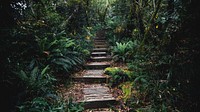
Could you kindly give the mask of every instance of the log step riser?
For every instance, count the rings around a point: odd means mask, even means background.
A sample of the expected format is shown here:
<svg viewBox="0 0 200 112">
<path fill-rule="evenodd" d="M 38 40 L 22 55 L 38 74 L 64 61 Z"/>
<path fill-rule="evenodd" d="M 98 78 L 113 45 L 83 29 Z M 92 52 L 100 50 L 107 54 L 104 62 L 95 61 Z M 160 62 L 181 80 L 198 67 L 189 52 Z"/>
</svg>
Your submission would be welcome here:
<svg viewBox="0 0 200 112">
<path fill-rule="evenodd" d="M 109 78 L 105 77 L 100 78 L 88 77 L 82 77 L 78 78 L 73 78 L 73 81 L 78 82 L 92 83 L 108 83 Z"/>
<path fill-rule="evenodd" d="M 103 101 L 99 101 L 87 102 L 84 103 L 84 109 L 91 109 L 104 108 L 108 108 L 112 105 L 117 105 L 117 101 L 115 100 L 101 100 Z"/>
<path fill-rule="evenodd" d="M 110 67 L 110 65 L 88 65 L 84 67 L 86 68 L 85 69 L 89 70 L 94 69 L 104 69 L 108 67 Z"/>
</svg>

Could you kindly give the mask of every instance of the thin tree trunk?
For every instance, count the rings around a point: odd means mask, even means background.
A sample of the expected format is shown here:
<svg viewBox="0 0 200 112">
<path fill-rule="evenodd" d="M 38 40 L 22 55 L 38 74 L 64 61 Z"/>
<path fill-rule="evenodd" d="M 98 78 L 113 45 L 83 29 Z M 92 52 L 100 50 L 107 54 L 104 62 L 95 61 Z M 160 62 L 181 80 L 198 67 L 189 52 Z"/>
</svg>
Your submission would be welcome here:
<svg viewBox="0 0 200 112">
<path fill-rule="evenodd" d="M 158 0 L 158 1 L 155 12 L 153 14 L 151 18 L 148 26 L 146 27 L 148 28 L 145 33 L 144 36 L 144 37 L 140 45 L 139 49 L 143 47 L 141 46 L 143 46 L 146 39 L 148 37 L 151 30 L 153 26 L 154 22 L 154 20 L 160 8 L 161 2 L 163 0 Z"/>
</svg>

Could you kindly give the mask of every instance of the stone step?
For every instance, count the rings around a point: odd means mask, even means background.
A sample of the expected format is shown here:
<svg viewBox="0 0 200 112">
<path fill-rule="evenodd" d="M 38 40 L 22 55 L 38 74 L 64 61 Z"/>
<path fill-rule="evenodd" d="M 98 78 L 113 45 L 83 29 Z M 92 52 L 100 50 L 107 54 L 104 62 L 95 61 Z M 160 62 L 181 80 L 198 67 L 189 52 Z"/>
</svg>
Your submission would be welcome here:
<svg viewBox="0 0 200 112">
<path fill-rule="evenodd" d="M 80 101 L 78 102 L 83 102 L 84 104 L 84 108 L 87 109 L 103 108 L 110 107 L 110 105 L 116 105 L 117 103 L 116 99 L 113 96 L 110 89 L 107 86 L 99 84 L 95 84 L 91 85 L 85 85 L 85 86 L 82 90 L 83 95 L 83 99 Z"/>
<path fill-rule="evenodd" d="M 108 45 L 94 45 L 95 48 L 108 48 Z"/>
<path fill-rule="evenodd" d="M 93 52 L 106 52 L 110 50 L 107 48 L 95 48 L 94 47 Z"/>
<path fill-rule="evenodd" d="M 107 61 L 111 61 L 112 60 L 111 56 L 102 56 L 98 57 L 91 57 L 90 60 L 96 62 Z"/>
<path fill-rule="evenodd" d="M 110 62 L 91 62 L 86 64 L 85 63 L 85 68 L 88 69 L 94 69 L 92 70 L 97 69 L 104 69 L 108 67 L 110 67 Z"/>
<path fill-rule="evenodd" d="M 107 56 L 107 52 L 92 52 L 91 55 L 93 57 L 103 56 Z"/>
</svg>

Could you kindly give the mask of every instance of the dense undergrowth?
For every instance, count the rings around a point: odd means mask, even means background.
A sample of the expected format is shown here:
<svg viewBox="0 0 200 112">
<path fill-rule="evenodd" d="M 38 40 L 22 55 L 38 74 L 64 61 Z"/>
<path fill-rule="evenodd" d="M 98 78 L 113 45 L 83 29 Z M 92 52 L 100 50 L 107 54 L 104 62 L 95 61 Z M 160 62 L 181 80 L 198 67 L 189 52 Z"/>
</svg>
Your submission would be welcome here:
<svg viewBox="0 0 200 112">
<path fill-rule="evenodd" d="M 59 81 L 64 79 L 65 81 L 69 80 L 70 74 L 81 69 L 83 64 L 90 54 L 90 51 L 92 47 L 91 41 L 94 36 L 96 30 L 89 25 L 85 17 L 87 8 L 85 2 L 71 0 L 66 2 L 67 1 L 42 0 L 36 1 L 20 0 L 16 1 L 8 0 L 10 1 L 5 1 L 0 4 L 2 18 L 1 19 L 1 38 L 0 42 L 1 46 L 1 80 L 2 98 L 3 110 L 11 111 L 30 112 L 48 112 L 52 111 L 56 112 L 77 111 L 81 109 L 75 108 L 77 104 L 74 104 L 70 101 L 66 102 L 61 98 L 55 90 L 57 85 L 59 85 Z"/>
<path fill-rule="evenodd" d="M 129 73 L 125 73 L 123 69 L 117 68 L 107 68 L 105 73 L 112 76 L 111 85 L 117 86 L 122 90 L 124 95 L 123 97 L 125 105 L 123 107 L 126 111 L 149 112 L 177 112 L 181 111 L 188 112 L 194 112 L 198 111 L 199 105 L 199 98 L 197 98 L 199 94 L 199 87 L 197 87 L 199 80 L 199 59 L 198 61 L 199 51 L 198 49 L 199 45 L 199 33 L 196 29 L 200 28 L 197 23 L 199 16 L 198 12 L 199 10 L 195 0 L 190 1 L 180 1 L 178 0 L 174 1 L 170 0 L 144 1 L 139 0 L 137 1 L 131 1 L 127 0 L 125 1 L 118 0 L 110 7 L 113 7 L 110 13 L 110 18 L 107 19 L 107 36 L 109 41 L 112 46 L 112 54 L 115 61 L 127 63 Z"/>
<path fill-rule="evenodd" d="M 66 102 L 56 93 L 55 88 L 60 83 L 60 79 L 69 79 L 70 74 L 81 69 L 84 62 L 89 57 L 92 46 L 91 41 L 98 29 L 105 29 L 108 40 L 110 44 L 114 61 L 126 63 L 129 69 L 115 68 L 107 68 L 105 72 L 113 77 L 110 84 L 113 87 L 119 87 L 124 93 L 123 99 L 125 105 L 121 106 L 126 111 L 135 112 L 133 111 L 144 112 L 174 112 L 172 111 L 194 112 L 198 111 L 199 105 L 199 75 L 199 49 L 199 27 L 200 11 L 197 0 L 145 0 L 82 0 L 1 0 L 0 5 L 0 37 L 1 35 L 0 44 L 0 66 L 1 70 L 0 81 L 2 92 L 2 110 L 28 112 L 39 112 L 43 111 L 47 112 L 54 111 L 59 112 L 72 111 L 83 111 L 81 105 L 74 104 L 70 100 Z"/>
</svg>

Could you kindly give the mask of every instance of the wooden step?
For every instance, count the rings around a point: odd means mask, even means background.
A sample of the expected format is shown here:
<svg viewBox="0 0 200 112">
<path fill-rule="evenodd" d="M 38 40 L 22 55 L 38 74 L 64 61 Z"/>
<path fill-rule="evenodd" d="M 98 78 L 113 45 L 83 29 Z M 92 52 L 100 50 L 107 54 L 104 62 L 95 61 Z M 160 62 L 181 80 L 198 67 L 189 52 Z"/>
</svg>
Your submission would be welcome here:
<svg viewBox="0 0 200 112">
<path fill-rule="evenodd" d="M 110 108 L 102 108 L 92 109 L 88 109 L 83 112 L 116 112 L 114 111 L 113 110 L 113 109 L 109 107 Z"/>
<path fill-rule="evenodd" d="M 104 45 L 108 43 L 105 42 L 100 42 L 102 41 L 98 42 L 98 41 L 93 43 L 96 45 Z"/>
<path fill-rule="evenodd" d="M 81 73 L 82 74 L 78 76 L 74 76 L 72 79 L 75 81 L 79 82 L 92 83 L 97 83 L 95 82 L 104 83 L 108 83 L 108 81 L 110 78 L 110 76 L 106 75 L 104 75 L 104 70 L 85 70 Z"/>
<path fill-rule="evenodd" d="M 94 44 L 96 42 L 101 42 L 106 43 L 108 41 L 104 40 L 94 40 Z"/>
<path fill-rule="evenodd" d="M 95 48 L 108 48 L 108 45 L 94 45 Z"/>
<path fill-rule="evenodd" d="M 87 63 L 85 66 L 86 69 L 94 69 L 92 70 L 97 69 L 104 69 L 108 67 L 110 67 L 110 62 L 89 62 L 91 63 Z"/>
<path fill-rule="evenodd" d="M 87 109 L 103 108 L 110 107 L 110 105 L 116 105 L 117 103 L 116 99 L 113 96 L 110 89 L 105 85 L 97 84 L 93 84 L 91 85 L 84 85 L 86 86 L 82 89 L 83 97 L 83 98 L 80 102 L 79 100 L 80 104 L 82 101 L 84 104 L 84 108 Z"/>
<path fill-rule="evenodd" d="M 84 101 L 84 109 L 88 109 L 103 108 L 107 108 L 111 106 L 117 105 L 119 103 L 115 100 L 117 99 L 111 98 L 113 99 L 109 98 L 111 99 L 96 100 L 92 100 Z"/>
<path fill-rule="evenodd" d="M 94 47 L 93 52 L 106 52 L 110 50 L 107 48 L 95 48 Z"/>
<path fill-rule="evenodd" d="M 106 56 L 107 56 L 107 52 L 92 52 L 91 55 L 93 57 Z"/>
<path fill-rule="evenodd" d="M 81 76 L 79 77 L 75 77 L 71 78 L 74 80 L 72 81 L 78 82 L 91 83 L 108 83 L 108 82 L 110 78 L 109 76 Z"/>
<path fill-rule="evenodd" d="M 104 38 L 97 37 L 99 38 L 94 38 L 94 40 L 106 40 L 106 38 L 102 37 Z"/>
<path fill-rule="evenodd" d="M 111 56 L 102 56 L 98 57 L 93 57 L 89 58 L 92 59 L 90 60 L 96 62 L 107 61 L 111 61 L 112 60 Z"/>
</svg>

